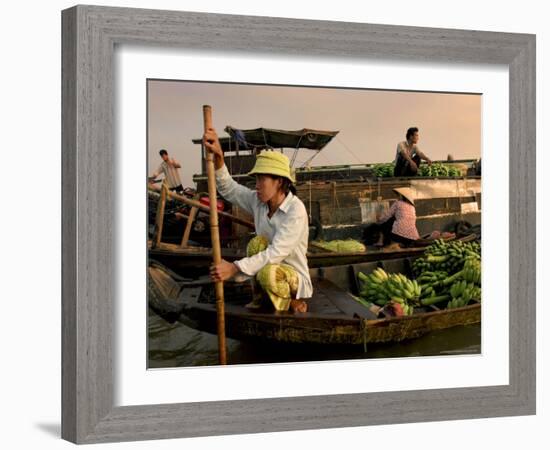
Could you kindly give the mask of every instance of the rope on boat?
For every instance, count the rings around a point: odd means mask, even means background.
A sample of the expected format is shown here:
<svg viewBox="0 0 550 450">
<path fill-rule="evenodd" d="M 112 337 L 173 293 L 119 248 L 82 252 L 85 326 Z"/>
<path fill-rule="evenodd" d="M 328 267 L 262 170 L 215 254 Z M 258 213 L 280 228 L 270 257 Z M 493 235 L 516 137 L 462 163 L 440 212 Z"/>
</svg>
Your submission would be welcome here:
<svg viewBox="0 0 550 450">
<path fill-rule="evenodd" d="M 457 195 L 459 203 L 459 212 L 460 220 L 463 221 L 462 204 L 462 198 L 460 194 L 459 180 L 458 177 L 455 181 L 457 193 Z"/>
<path fill-rule="evenodd" d="M 311 180 L 308 181 L 309 187 L 309 220 L 311 224 L 312 218 L 312 184 Z"/>
<path fill-rule="evenodd" d="M 331 185 L 332 185 L 333 195 L 333 208 L 337 209 L 338 210 L 338 214 L 336 214 L 338 224 L 341 224 L 340 209 L 338 197 L 336 191 L 336 182 L 332 182 Z"/>
<path fill-rule="evenodd" d="M 335 136 L 334 139 L 341 143 L 345 150 L 347 150 L 360 164 L 364 164 L 364 162 L 349 148 L 346 145 L 338 136 Z"/>
<path fill-rule="evenodd" d="M 290 166 L 291 168 L 294 167 L 295 160 L 300 147 L 299 148 L 302 138 L 303 138 L 303 134 L 302 134 L 299 139 L 293 154 L 290 162 Z"/>
</svg>

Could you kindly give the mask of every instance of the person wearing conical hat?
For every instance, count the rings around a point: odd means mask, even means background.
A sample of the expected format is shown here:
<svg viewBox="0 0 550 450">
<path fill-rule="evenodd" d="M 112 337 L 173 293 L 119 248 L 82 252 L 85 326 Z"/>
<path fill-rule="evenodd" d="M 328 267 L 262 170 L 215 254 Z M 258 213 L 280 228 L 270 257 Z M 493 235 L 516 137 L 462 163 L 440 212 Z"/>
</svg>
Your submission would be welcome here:
<svg viewBox="0 0 550 450">
<path fill-rule="evenodd" d="M 382 246 L 387 244 L 391 241 L 405 246 L 409 246 L 416 240 L 420 238 L 416 225 L 416 217 L 415 200 L 414 191 L 410 188 L 405 187 L 392 189 L 398 195 L 398 199 L 394 202 L 389 210 L 378 219 L 379 239 L 375 246 Z"/>
<path fill-rule="evenodd" d="M 308 244 L 309 223 L 305 206 L 295 194 L 293 185 L 294 177 L 287 157 L 282 153 L 266 150 L 261 152 L 257 157 L 255 165 L 249 174 L 256 176 L 256 189 L 252 190 L 234 181 L 225 165 L 222 151 L 216 131 L 209 128 L 203 135 L 203 143 L 206 149 L 213 152 L 217 189 L 224 198 L 253 215 L 257 235 L 264 237 L 258 241 L 266 241 L 264 246 L 249 245 L 249 249 L 255 247 L 246 257 L 232 263 L 222 260 L 220 264 L 212 266 L 210 273 L 213 281 L 225 281 L 240 272 L 250 276 L 255 276 L 262 289 L 266 292 L 276 310 L 281 311 L 307 312 L 307 298 L 311 297 L 313 292 L 306 255 Z M 258 302 L 252 302 L 248 307 L 258 307 Z"/>
</svg>

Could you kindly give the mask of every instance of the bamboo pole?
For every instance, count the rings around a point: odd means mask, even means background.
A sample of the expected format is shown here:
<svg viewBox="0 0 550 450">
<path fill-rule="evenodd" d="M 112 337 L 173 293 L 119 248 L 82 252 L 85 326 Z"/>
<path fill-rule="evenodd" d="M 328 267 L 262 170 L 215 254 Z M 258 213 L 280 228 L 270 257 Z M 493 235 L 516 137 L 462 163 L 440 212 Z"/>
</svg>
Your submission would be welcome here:
<svg viewBox="0 0 550 450">
<path fill-rule="evenodd" d="M 180 247 L 186 248 L 188 245 L 189 238 L 192 226 L 198 211 L 198 207 L 192 207 L 189 214 L 181 243 Z"/>
<path fill-rule="evenodd" d="M 216 189 L 214 161 L 214 156 L 211 151 L 207 151 L 206 158 L 208 181 L 208 187 L 210 203 L 210 225 L 212 246 L 213 262 L 217 266 L 221 261 L 221 252 L 219 232 Z M 225 332 L 225 315 L 223 282 L 217 281 L 215 284 L 217 319 L 218 345 L 219 349 L 219 361 L 222 366 L 227 364 Z M 210 105 L 203 105 L 203 111 L 204 131 L 212 127 L 212 110 Z"/>
<path fill-rule="evenodd" d="M 161 242 L 162 236 L 163 226 L 165 207 L 168 189 L 165 181 L 163 181 L 161 191 L 159 203 L 157 209 L 156 219 L 155 224 L 154 234 L 152 242 L 152 247 L 155 248 L 159 246 Z"/>
<path fill-rule="evenodd" d="M 168 197 L 179 201 L 192 207 L 196 207 L 201 210 L 209 212 L 210 210 L 209 206 L 204 205 L 198 201 L 190 199 L 184 196 L 168 191 L 166 194 Z M 255 225 L 251 222 L 223 211 L 218 211 L 218 215 L 228 218 L 234 222 L 244 226 L 252 230 L 255 230 Z M 159 189 L 149 185 L 149 189 L 152 191 L 158 192 Z"/>
</svg>

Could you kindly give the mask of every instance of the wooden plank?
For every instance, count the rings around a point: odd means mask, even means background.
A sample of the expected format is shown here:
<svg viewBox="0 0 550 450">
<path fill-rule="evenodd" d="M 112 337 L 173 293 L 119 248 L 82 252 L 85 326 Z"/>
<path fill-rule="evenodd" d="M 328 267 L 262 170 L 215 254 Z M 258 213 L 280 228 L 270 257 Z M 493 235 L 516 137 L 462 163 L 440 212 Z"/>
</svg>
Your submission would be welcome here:
<svg viewBox="0 0 550 450">
<path fill-rule="evenodd" d="M 164 214 L 165 210 L 166 200 L 168 189 L 166 183 L 163 183 L 161 191 L 161 195 L 157 209 L 154 232 L 152 241 L 153 243 L 153 249 L 159 246 L 161 242 L 162 238 L 162 233 L 164 221 Z"/>
<path fill-rule="evenodd" d="M 180 247 L 184 248 L 188 247 L 188 243 L 192 225 L 194 221 L 198 211 L 198 208 L 194 206 L 194 207 L 191 208 L 187 221 L 186 225 L 181 244 Z"/>
<path fill-rule="evenodd" d="M 315 289 L 321 290 L 340 311 L 349 316 L 372 320 L 377 319 L 377 315 L 372 311 L 358 302 L 347 292 L 338 287 L 333 283 L 325 279 L 318 279 L 315 285 Z"/>
<path fill-rule="evenodd" d="M 190 199 L 184 196 L 168 191 L 167 194 L 168 197 L 175 199 L 187 205 L 194 206 L 204 211 L 209 212 L 210 210 L 209 206 L 204 205 L 198 201 Z M 254 224 L 250 222 L 234 216 L 233 215 L 223 211 L 218 211 L 218 215 L 221 216 L 226 217 L 250 229 L 254 229 L 255 228 Z"/>
</svg>

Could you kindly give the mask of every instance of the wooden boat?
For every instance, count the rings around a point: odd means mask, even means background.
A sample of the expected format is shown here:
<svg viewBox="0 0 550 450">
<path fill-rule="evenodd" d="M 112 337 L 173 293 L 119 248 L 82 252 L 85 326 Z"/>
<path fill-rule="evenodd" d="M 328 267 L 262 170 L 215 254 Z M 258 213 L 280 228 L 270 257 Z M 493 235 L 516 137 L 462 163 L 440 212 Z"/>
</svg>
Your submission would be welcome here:
<svg viewBox="0 0 550 450">
<path fill-rule="evenodd" d="M 411 257 L 391 260 L 310 269 L 314 288 L 314 296 L 308 301 L 309 309 L 307 313 L 276 313 L 267 302 L 264 310 L 252 311 L 243 306 L 251 300 L 252 288 L 250 282 L 229 282 L 225 284 L 225 323 L 227 336 L 236 339 L 252 339 L 291 344 L 356 345 L 365 345 L 369 343 L 394 342 L 417 338 L 433 331 L 481 322 L 481 305 L 477 303 L 455 309 L 438 309 L 434 306 L 417 308 L 413 315 L 397 317 L 384 314 L 384 309 L 374 306 L 368 308 L 357 302 L 351 294 L 358 292 L 356 275 L 359 271 L 368 273 L 380 266 L 389 272 L 409 273 L 412 261 Z M 171 320 L 179 320 L 195 329 L 216 334 L 216 310 L 212 284 L 207 278 L 192 281 L 183 279 L 159 263 L 152 261 L 149 267 L 149 305 L 160 314 L 169 316 Z"/>
<path fill-rule="evenodd" d="M 422 254 L 427 246 L 433 243 L 433 239 L 419 239 L 414 247 L 402 248 L 391 247 L 383 248 L 368 246 L 366 252 L 352 252 L 348 253 L 330 252 L 310 245 L 307 256 L 309 268 L 315 268 L 336 265 L 352 264 L 416 256 Z M 149 240 L 148 245 L 150 259 L 161 263 L 180 275 L 191 276 L 198 276 L 211 264 L 212 258 L 211 249 L 206 247 L 189 247 L 185 248 L 178 245 L 162 242 L 154 248 Z M 234 261 L 246 256 L 245 251 L 241 249 L 222 248 L 222 257 L 228 261 Z M 466 242 L 470 242 L 476 239 L 476 234 L 469 234 L 456 239 Z M 446 242 L 456 238 L 447 238 Z"/>
</svg>

